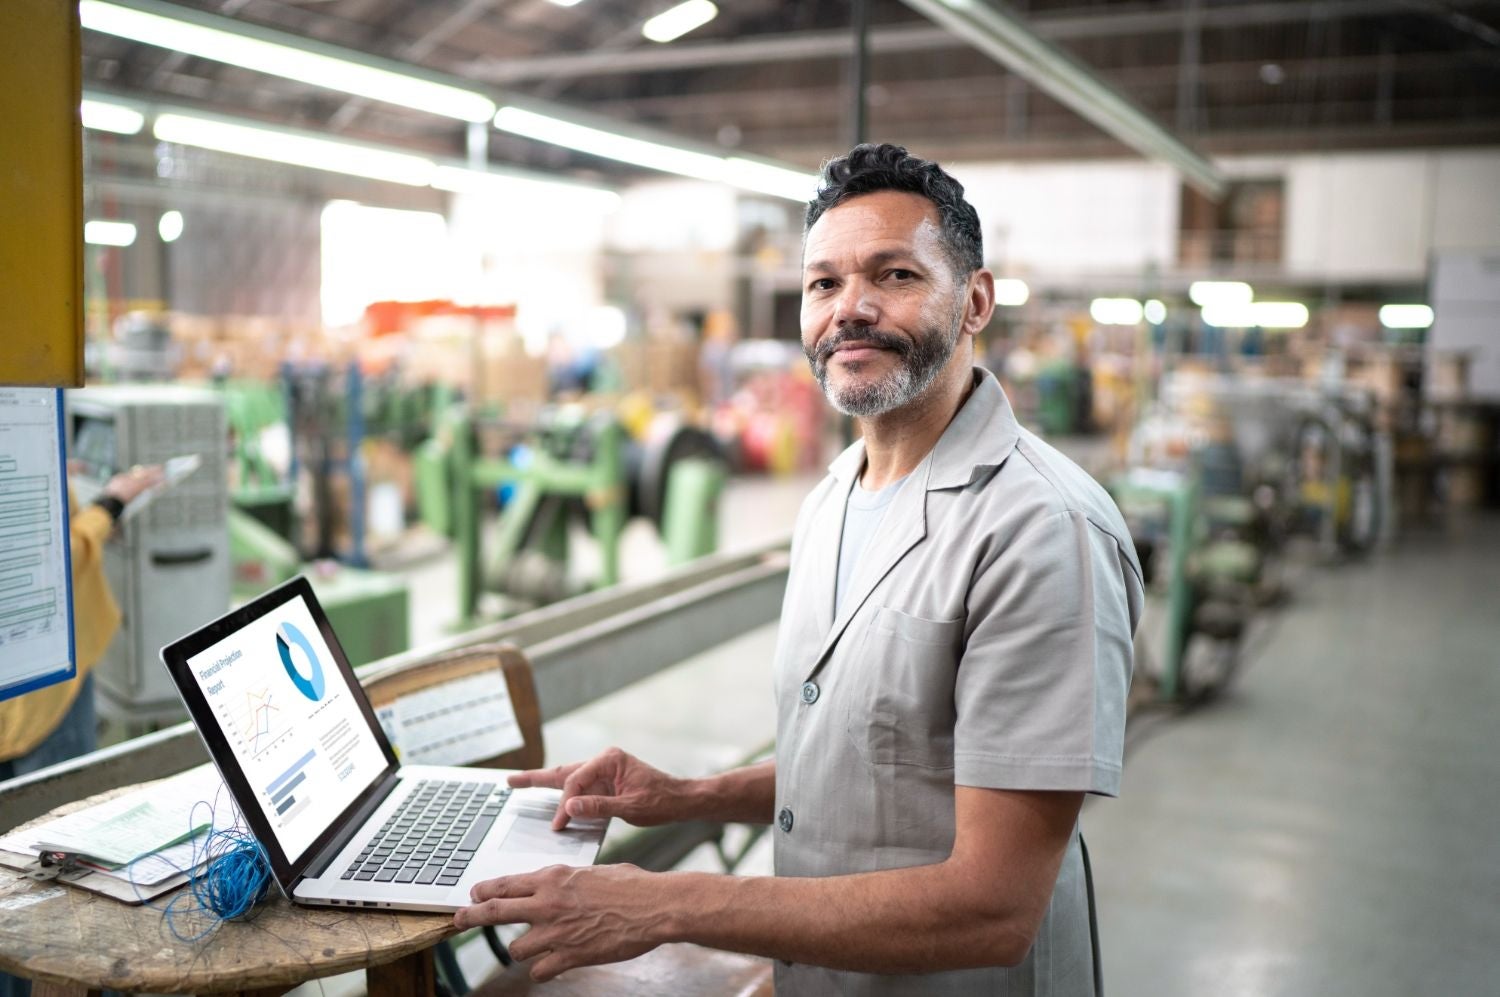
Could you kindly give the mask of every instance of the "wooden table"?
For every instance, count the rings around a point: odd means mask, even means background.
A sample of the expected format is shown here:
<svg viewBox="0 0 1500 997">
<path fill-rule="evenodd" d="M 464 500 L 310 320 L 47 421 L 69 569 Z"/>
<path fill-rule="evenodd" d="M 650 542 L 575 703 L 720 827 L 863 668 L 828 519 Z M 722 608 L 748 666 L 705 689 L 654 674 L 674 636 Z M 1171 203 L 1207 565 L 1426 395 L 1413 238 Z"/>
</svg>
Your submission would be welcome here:
<svg viewBox="0 0 1500 997">
<path fill-rule="evenodd" d="M 85 997 L 105 989 L 166 994 L 237 994 L 246 997 L 273 997 L 309 980 L 366 968 L 368 997 L 432 997 L 436 980 L 432 946 L 457 932 L 449 915 L 351 911 L 293 906 L 275 889 L 248 920 L 222 923 L 215 932 L 196 942 L 181 942 L 170 932 L 160 909 L 175 893 L 153 899 L 154 907 L 134 906 L 55 881 L 34 881 L 21 872 L 0 866 L 0 970 L 33 980 L 33 997 Z M 572 970 L 547 985 L 531 982 L 524 966 L 514 966 L 478 988 L 476 997 L 521 997 L 535 993 L 567 997 L 615 997 L 620 994 L 657 993 L 696 997 L 771 997 L 771 961 L 685 945 L 666 945 L 631 962 Z M 55 809 L 22 829 L 141 788 L 131 785 Z M 186 914 L 178 922 L 179 932 L 195 933 L 208 922 Z"/>
<path fill-rule="evenodd" d="M 0 970 L 34 980 L 34 997 L 80 997 L 107 989 L 172 994 L 239 994 L 263 997 L 281 994 L 307 980 L 367 968 L 369 997 L 417 997 L 434 994 L 435 972 L 432 945 L 456 932 L 450 915 L 350 911 L 294 907 L 273 886 L 270 897 L 248 920 L 224 923 L 214 933 L 192 944 L 176 940 L 158 908 L 130 905 L 74 887 L 30 879 L 23 873 L 0 866 Z M 50 819 L 140 787 L 125 787 L 63 807 L 33 823 Z M 194 933 L 208 923 L 188 914 L 178 921 L 179 932 Z M 159 906 L 174 894 L 152 901 Z"/>
</svg>

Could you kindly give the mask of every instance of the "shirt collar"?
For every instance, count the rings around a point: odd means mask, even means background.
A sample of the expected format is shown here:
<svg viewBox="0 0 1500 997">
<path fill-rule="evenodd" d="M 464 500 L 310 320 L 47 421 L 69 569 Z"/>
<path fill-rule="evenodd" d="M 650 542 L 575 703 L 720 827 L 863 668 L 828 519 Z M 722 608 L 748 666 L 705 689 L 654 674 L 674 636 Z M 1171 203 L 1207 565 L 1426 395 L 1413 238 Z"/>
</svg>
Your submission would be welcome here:
<svg viewBox="0 0 1500 997">
<path fill-rule="evenodd" d="M 1003 464 L 1018 440 L 1020 428 L 1006 397 L 994 375 L 984 368 L 974 367 L 974 389 L 923 462 L 930 465 L 925 481 L 927 490 L 967 486 L 980 472 Z M 848 485 L 860 472 L 864 463 L 864 443 L 862 439 L 854 442 L 829 465 L 828 470 L 839 482 Z"/>
</svg>

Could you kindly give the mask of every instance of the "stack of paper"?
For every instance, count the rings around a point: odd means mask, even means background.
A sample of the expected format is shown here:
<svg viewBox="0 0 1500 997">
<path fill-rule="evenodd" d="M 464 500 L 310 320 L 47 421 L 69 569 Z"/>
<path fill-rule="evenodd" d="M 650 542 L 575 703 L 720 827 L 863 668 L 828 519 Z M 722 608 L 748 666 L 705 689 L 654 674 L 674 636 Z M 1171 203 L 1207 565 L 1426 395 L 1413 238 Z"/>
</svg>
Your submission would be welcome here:
<svg viewBox="0 0 1500 997">
<path fill-rule="evenodd" d="M 134 903 L 151 898 L 187 881 L 206 861 L 203 844 L 209 829 L 222 830 L 236 826 L 238 814 L 213 765 L 206 764 L 122 796 L 0 838 L 0 865 L 21 869 L 33 869 L 41 853 L 61 851 L 79 857 L 80 872 L 58 876 L 62 881 Z"/>
</svg>

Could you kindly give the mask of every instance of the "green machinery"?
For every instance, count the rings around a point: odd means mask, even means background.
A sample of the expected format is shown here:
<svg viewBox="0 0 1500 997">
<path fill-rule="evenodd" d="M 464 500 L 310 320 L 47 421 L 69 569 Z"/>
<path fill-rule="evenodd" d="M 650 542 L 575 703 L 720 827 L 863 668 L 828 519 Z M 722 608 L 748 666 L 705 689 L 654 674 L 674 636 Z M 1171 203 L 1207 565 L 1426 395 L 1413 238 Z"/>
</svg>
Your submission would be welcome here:
<svg viewBox="0 0 1500 997">
<path fill-rule="evenodd" d="M 233 596 L 242 602 L 299 573 L 306 573 L 355 666 L 409 649 L 409 605 L 407 583 L 397 576 L 325 559 L 306 564 L 296 542 L 299 530 L 293 502 L 299 447 L 321 502 L 314 512 L 316 557 L 330 552 L 326 487 L 320 487 L 333 465 L 326 438 L 335 436 L 349 455 L 357 455 L 368 425 L 384 435 L 420 432 L 430 400 L 426 394 L 379 382 L 364 383 L 356 368 L 343 373 L 324 367 L 285 367 L 280 383 L 234 381 L 222 382 L 236 474 L 229 525 Z M 261 447 L 265 430 L 281 423 L 289 426 L 292 469 L 285 479 Z M 363 561 L 362 516 L 354 514 L 354 560 Z M 358 459 L 346 459 L 343 465 L 353 476 L 361 473 Z M 363 488 L 355 488 L 350 501 L 362 503 Z"/>
<path fill-rule="evenodd" d="M 1110 490 L 1128 524 L 1145 572 L 1147 586 L 1165 605 L 1165 614 L 1155 614 L 1155 625 L 1142 629 L 1151 654 L 1146 656 L 1161 700 L 1172 701 L 1208 695 L 1226 685 L 1238 663 L 1240 643 L 1257 598 L 1265 564 L 1264 547 L 1255 539 L 1261 516 L 1252 501 L 1238 496 L 1205 495 L 1198 472 L 1136 468 L 1112 482 Z"/>
<path fill-rule="evenodd" d="M 638 514 L 654 521 L 667 547 L 668 564 L 679 564 L 717 549 L 717 502 L 728 472 L 718 443 L 707 433 L 671 419 L 658 419 L 644 443 L 633 441 L 613 415 L 560 408 L 548 412 L 537 425 L 520 432 L 493 419 L 476 419 L 467 409 L 456 405 L 439 421 L 437 434 L 417 451 L 417 487 L 423 519 L 435 530 L 452 537 L 459 552 L 461 628 L 479 619 L 482 594 L 493 591 L 530 605 L 550 603 L 577 593 L 581 587 L 570 578 L 571 527 L 581 520 L 599 548 L 599 570 L 589 587 L 611 586 L 621 579 L 620 544 L 628 519 Z M 485 524 L 485 512 L 499 506 L 499 517 L 492 525 Z"/>
<path fill-rule="evenodd" d="M 406 650 L 410 648 L 409 623 L 409 589 L 401 576 L 324 561 L 306 565 L 291 543 L 246 511 L 232 508 L 229 513 L 230 555 L 234 570 L 232 590 L 235 601 L 240 604 L 299 573 L 306 573 L 352 665 L 356 667 Z"/>
</svg>

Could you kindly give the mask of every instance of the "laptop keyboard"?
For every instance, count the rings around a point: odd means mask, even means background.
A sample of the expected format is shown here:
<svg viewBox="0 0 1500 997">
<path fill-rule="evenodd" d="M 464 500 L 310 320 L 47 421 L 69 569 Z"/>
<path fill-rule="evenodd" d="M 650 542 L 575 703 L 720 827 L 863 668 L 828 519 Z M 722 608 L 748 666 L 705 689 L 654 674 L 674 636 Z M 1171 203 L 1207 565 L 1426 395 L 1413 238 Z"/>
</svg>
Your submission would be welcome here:
<svg viewBox="0 0 1500 997">
<path fill-rule="evenodd" d="M 422 780 L 378 831 L 340 878 L 346 880 L 405 883 L 450 886 L 459 882 L 481 841 L 499 815 L 512 790 L 494 783 L 435 780 Z"/>
</svg>

